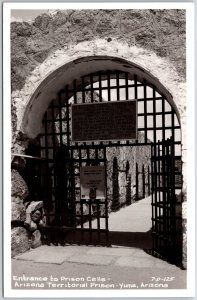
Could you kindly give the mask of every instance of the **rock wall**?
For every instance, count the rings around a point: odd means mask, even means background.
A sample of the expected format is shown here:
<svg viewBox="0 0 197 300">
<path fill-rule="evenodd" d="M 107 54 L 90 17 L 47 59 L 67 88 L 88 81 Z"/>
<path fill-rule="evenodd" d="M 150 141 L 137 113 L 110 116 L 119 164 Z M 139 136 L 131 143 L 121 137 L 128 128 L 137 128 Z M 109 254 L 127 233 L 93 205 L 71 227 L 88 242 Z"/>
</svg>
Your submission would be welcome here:
<svg viewBox="0 0 197 300">
<path fill-rule="evenodd" d="M 46 14 L 39 16 L 30 24 L 26 22 L 22 23 L 13 22 L 11 25 L 11 48 L 12 74 L 12 90 L 20 90 L 24 85 L 27 78 L 35 68 L 43 62 L 50 54 L 63 47 L 78 44 L 83 41 L 88 41 L 102 38 L 110 42 L 113 39 L 123 42 L 127 44 L 149 50 L 160 57 L 164 57 L 171 61 L 179 74 L 181 79 L 185 78 L 185 10 L 149 10 L 72 10 L 58 11 L 54 15 Z"/>
<path fill-rule="evenodd" d="M 35 248 L 41 245 L 41 237 L 39 227 L 43 225 L 41 218 L 41 211 L 37 220 L 34 213 L 43 208 L 43 201 L 36 202 L 27 200 L 29 193 L 28 187 L 26 183 L 20 174 L 25 167 L 25 161 L 19 157 L 17 159 L 16 156 L 12 162 L 11 179 L 12 184 L 11 187 L 11 253 L 12 257 L 16 256 L 17 254 L 25 252 L 31 248 Z"/>
<path fill-rule="evenodd" d="M 16 169 L 12 168 L 11 175 L 12 184 L 11 197 L 11 210 L 12 208 L 11 215 L 12 226 L 11 235 L 11 244 L 12 256 L 14 256 L 19 253 L 24 252 L 30 249 L 29 236 L 28 232 L 23 226 L 24 222 L 26 218 L 26 211 L 24 203 L 25 198 L 28 196 L 28 190 L 27 186 L 25 182 L 19 173 Z"/>
<path fill-rule="evenodd" d="M 107 185 L 108 189 L 109 211 L 115 211 L 125 205 L 129 205 L 136 201 L 148 196 L 149 195 L 148 184 L 148 167 L 151 168 L 151 151 L 150 146 L 140 146 L 136 147 L 132 147 L 110 148 L 107 152 Z M 113 207 L 114 195 L 114 191 L 116 191 L 116 196 L 115 196 L 118 206 Z M 143 196 L 143 167 L 144 166 L 145 183 L 144 192 Z M 138 187 L 136 187 L 136 168 L 138 168 Z M 130 198 L 130 200 L 127 199 Z"/>
</svg>

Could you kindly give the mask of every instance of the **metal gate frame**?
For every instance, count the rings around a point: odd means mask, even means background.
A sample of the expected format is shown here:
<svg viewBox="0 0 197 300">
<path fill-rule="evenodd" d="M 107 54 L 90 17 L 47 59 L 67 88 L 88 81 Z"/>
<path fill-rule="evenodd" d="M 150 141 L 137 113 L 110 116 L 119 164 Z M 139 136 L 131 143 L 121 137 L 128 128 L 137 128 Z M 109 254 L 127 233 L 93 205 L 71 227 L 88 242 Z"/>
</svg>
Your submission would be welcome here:
<svg viewBox="0 0 197 300">
<path fill-rule="evenodd" d="M 47 209 L 48 215 L 46 215 L 49 225 L 42 228 L 43 238 L 43 242 L 48 244 L 52 242 L 57 245 L 59 244 L 63 245 L 68 244 L 88 244 L 109 246 L 108 210 L 107 194 L 105 199 L 81 199 L 80 194 L 80 186 L 76 186 L 76 182 L 80 175 L 79 170 L 82 165 L 104 165 L 106 170 L 106 147 L 102 147 L 99 145 L 94 147 L 95 146 L 88 147 L 88 158 L 82 158 L 82 151 L 84 147 L 77 147 L 68 149 L 67 147 L 60 148 L 61 155 L 57 159 L 54 165 L 54 170 L 56 170 L 54 176 L 56 184 L 55 185 L 55 212 L 51 215 Z M 94 151 L 96 158 L 90 158 L 90 151 Z M 79 156 L 78 158 L 74 158 L 74 152 L 78 150 Z M 49 217 L 54 217 L 52 226 L 50 224 Z M 96 228 L 92 226 L 92 222 L 96 219 Z M 99 152 L 102 153 L 102 158 L 99 158 Z M 76 208 L 78 205 L 78 213 L 76 213 Z M 83 224 L 88 222 L 88 227 Z M 107 180 L 105 180 L 105 187 L 107 184 Z M 66 181 L 68 185 L 64 185 Z M 101 219 L 104 225 L 101 224 Z"/>
<path fill-rule="evenodd" d="M 45 166 L 42 172 L 42 178 L 46 177 L 50 179 L 46 185 L 47 189 L 45 197 L 45 216 L 47 224 L 43 231 L 44 240 L 48 243 L 52 242 L 63 244 L 67 242 L 74 243 L 86 243 L 85 236 L 88 237 L 87 245 L 93 243 L 98 244 L 102 244 L 102 238 L 98 236 L 104 234 L 103 244 L 109 245 L 108 210 L 107 198 L 105 203 L 98 202 L 97 207 L 104 205 L 105 209 L 105 213 L 103 217 L 105 220 L 105 227 L 102 231 L 100 224 L 101 216 L 97 216 L 97 230 L 91 228 L 92 217 L 91 212 L 92 203 L 89 201 L 89 229 L 83 228 L 83 209 L 84 203 L 75 199 L 76 204 L 80 205 L 81 213 L 80 229 L 75 223 L 73 224 L 51 224 L 49 219 L 55 215 L 50 210 L 51 203 L 55 201 L 55 191 L 57 188 L 57 175 L 54 166 L 57 150 L 61 145 L 65 145 L 70 157 L 67 162 L 70 162 L 72 171 L 68 175 L 71 185 L 71 189 L 62 187 L 62 192 L 65 188 L 65 194 L 70 198 L 72 204 L 75 196 L 71 191 L 76 189 L 72 182 L 78 177 L 74 170 L 76 164 L 81 165 L 91 163 L 91 148 L 95 153 L 94 162 L 99 161 L 98 153 L 99 149 L 103 149 L 104 155 L 102 163 L 107 164 L 106 155 L 106 149 L 112 147 L 154 145 L 153 149 L 156 151 L 159 135 L 165 141 L 170 134 L 173 138 L 175 150 L 176 152 L 176 147 L 181 147 L 180 126 L 175 110 L 164 95 L 157 91 L 157 87 L 152 84 L 148 83 L 146 79 L 138 78 L 137 74 L 131 74 L 117 70 L 113 71 L 106 70 L 106 71 L 89 74 L 75 80 L 61 89 L 56 98 L 52 100 L 45 114 L 43 121 L 43 133 L 39 134 L 40 144 L 40 156 L 46 161 L 41 166 Z M 140 139 L 123 141 L 93 142 L 72 143 L 71 138 L 71 105 L 70 100 L 72 97 L 74 103 L 103 102 L 102 93 L 107 92 L 107 101 L 112 101 L 113 95 L 115 95 L 117 101 L 126 100 L 121 98 L 121 90 L 124 89 L 124 94 L 127 101 L 131 98 L 131 89 L 133 92 L 133 97 L 137 100 L 138 106 L 138 122 L 142 119 L 142 125 L 138 127 L 138 135 L 140 135 Z M 97 240 L 93 240 L 93 234 L 96 230 Z M 76 222 L 77 218 L 75 211 L 72 215 Z M 148 88 L 152 88 L 152 94 L 148 94 Z M 82 151 L 86 152 L 86 158 L 83 158 Z M 61 216 L 61 212 L 58 212 L 58 200 L 56 212 Z M 87 100 L 87 93 L 89 93 L 90 99 Z M 58 132 L 56 132 L 56 124 L 58 124 Z M 71 239 L 71 236 L 78 236 L 79 237 Z M 116 84 L 111 84 L 111 78 Z M 95 93 L 97 93 L 97 98 L 95 101 Z M 77 97 L 80 90 L 81 96 Z M 152 155 L 156 157 L 156 152 Z M 52 178 L 53 183 L 49 183 Z M 124 83 L 120 82 L 123 78 Z M 98 85 L 94 86 L 95 81 Z M 152 140 L 148 139 L 151 135 Z M 104 86 L 102 82 L 106 82 Z M 179 137 L 176 139 L 177 133 Z M 77 151 L 77 158 L 75 154 Z"/>
<path fill-rule="evenodd" d="M 152 254 L 156 256 L 164 259 L 172 263 L 180 263 L 182 259 L 181 244 L 182 233 L 180 224 L 182 219 L 180 215 L 177 214 L 177 210 L 178 206 L 181 206 L 181 196 L 179 200 L 176 193 L 176 189 L 180 190 L 181 186 L 176 186 L 176 178 L 181 176 L 181 171 L 175 169 L 175 161 L 180 161 L 181 157 L 175 155 L 175 150 L 173 138 L 162 141 L 158 141 L 157 145 L 152 145 L 151 149 L 152 157 L 152 204 Z"/>
</svg>

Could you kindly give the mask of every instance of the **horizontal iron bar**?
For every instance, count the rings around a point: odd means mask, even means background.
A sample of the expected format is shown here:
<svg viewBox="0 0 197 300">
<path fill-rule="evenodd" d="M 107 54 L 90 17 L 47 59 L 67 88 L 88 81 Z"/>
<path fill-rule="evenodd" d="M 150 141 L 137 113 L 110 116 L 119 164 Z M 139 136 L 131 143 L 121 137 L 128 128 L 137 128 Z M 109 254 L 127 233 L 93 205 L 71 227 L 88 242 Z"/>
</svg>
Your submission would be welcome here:
<svg viewBox="0 0 197 300">
<path fill-rule="evenodd" d="M 165 111 L 165 113 L 161 112 L 157 112 L 153 113 L 154 112 L 139 113 L 138 114 L 139 117 L 144 116 L 153 116 L 158 115 L 156 116 L 162 115 L 160 116 L 165 115 L 172 115 L 175 113 L 172 111 Z"/>
<path fill-rule="evenodd" d="M 165 158 L 170 158 L 168 157 L 172 158 L 172 156 L 170 153 L 165 155 L 159 156 L 151 156 L 152 161 L 159 161 Z M 181 158 L 183 158 L 179 155 L 175 155 L 173 158 L 174 161 L 181 161 Z"/>
<path fill-rule="evenodd" d="M 92 149 L 98 149 L 103 150 L 103 148 L 115 147 L 124 146 L 152 146 L 157 145 L 157 143 L 149 142 L 142 142 L 144 143 L 136 142 L 122 142 L 118 144 L 118 142 L 113 142 L 109 141 L 106 145 L 106 142 L 101 144 L 101 143 L 97 145 L 93 144 L 95 145 L 90 144 L 92 145 L 85 144 L 87 145 L 71 145 L 67 147 L 68 150 L 72 150 L 71 149 L 76 150 L 83 149 L 81 150 Z M 49 147 L 41 147 L 42 150 L 47 149 L 45 150 L 55 149 L 55 147 L 51 147 L 53 146 Z M 181 142 L 179 141 L 175 141 L 174 144 L 177 145 L 181 145 Z M 83 143 L 85 143 L 84 141 Z M 57 146 L 58 148 L 58 145 Z"/>
<path fill-rule="evenodd" d="M 46 160 L 44 158 L 40 157 L 39 157 L 28 155 L 23 154 L 11 153 L 12 156 L 23 157 L 28 158 L 42 160 Z"/>
<path fill-rule="evenodd" d="M 172 230 L 166 231 L 165 232 L 161 231 L 158 232 L 152 231 L 152 234 L 163 238 L 164 240 L 168 240 L 169 236 L 173 235 L 174 234 L 179 234 L 183 233 L 179 230 L 176 230 L 174 229 L 173 233 Z M 168 235 L 167 237 L 165 236 Z"/>
<path fill-rule="evenodd" d="M 105 229 L 101 229 L 89 228 L 71 227 L 63 226 L 47 226 L 49 225 L 45 226 L 41 228 L 40 229 L 40 230 L 45 231 L 49 230 L 50 231 L 98 231 L 102 233 L 102 232 L 106 232 L 110 230 Z"/>
<path fill-rule="evenodd" d="M 66 213 L 62 214 L 62 213 L 46 214 L 48 213 L 44 214 L 44 216 L 54 217 L 52 216 L 61 217 L 59 216 L 64 217 L 68 217 L 73 218 L 71 217 L 79 218 L 83 217 L 84 218 L 90 218 L 90 217 L 94 219 L 95 218 L 97 218 L 96 212 L 94 216 L 94 214 L 89 215 L 91 214 L 84 215 L 86 214 L 70 214 Z M 108 216 L 104 215 L 99 215 L 99 218 L 105 218 L 105 219 L 109 218 Z M 104 202 L 103 204 L 105 204 Z"/>
<path fill-rule="evenodd" d="M 102 90 L 110 90 L 108 89 L 112 90 L 117 89 L 117 86 L 116 85 L 112 86 L 113 85 L 108 86 L 107 84 L 107 86 L 93 87 L 94 86 L 89 87 L 90 84 L 88 84 L 87 87 L 84 87 L 84 92 L 98 91 L 98 92 Z M 143 84 L 139 83 L 137 84 L 121 85 L 120 84 L 119 89 L 124 88 L 129 88 L 140 87 L 144 86 Z M 77 91 L 71 88 L 68 88 L 68 93 L 72 93 L 81 92 L 82 90 L 80 89 L 83 89 L 79 87 Z M 66 92 L 63 88 L 61 91 L 61 94 L 65 94 Z M 162 100 L 162 97 L 158 97 L 161 98 Z"/>
</svg>

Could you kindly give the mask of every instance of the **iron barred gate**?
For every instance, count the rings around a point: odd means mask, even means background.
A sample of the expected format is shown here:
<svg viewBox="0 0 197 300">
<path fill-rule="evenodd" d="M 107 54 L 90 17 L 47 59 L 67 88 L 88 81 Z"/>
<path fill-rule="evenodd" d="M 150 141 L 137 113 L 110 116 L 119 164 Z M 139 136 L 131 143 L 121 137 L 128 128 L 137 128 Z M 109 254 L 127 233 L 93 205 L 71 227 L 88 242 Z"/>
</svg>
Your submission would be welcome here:
<svg viewBox="0 0 197 300">
<path fill-rule="evenodd" d="M 107 197 L 104 199 L 82 199 L 80 192 L 80 168 L 84 166 L 104 166 L 106 171 L 106 148 L 101 146 L 95 146 L 88 147 L 87 156 L 83 156 L 84 147 L 67 148 L 65 145 L 61 145 L 56 151 L 55 160 L 51 161 L 53 173 L 51 174 L 53 178 L 52 190 L 53 190 L 51 197 L 53 205 L 52 209 L 50 210 L 48 200 L 46 203 L 46 219 L 47 225 L 42 229 L 43 237 L 43 242 L 48 244 L 51 243 L 65 245 L 66 243 L 77 244 L 91 244 L 109 246 L 108 213 L 108 204 Z"/>
<path fill-rule="evenodd" d="M 181 162 L 181 157 L 175 155 L 174 140 L 172 138 L 165 141 L 158 141 L 157 145 L 152 145 L 152 234 L 153 238 L 152 240 L 153 244 L 152 249 L 153 254 L 174 263 L 180 263 L 182 258 L 181 251 L 181 217 L 180 213 L 181 207 L 181 170 L 176 168 L 177 162 Z"/>
<path fill-rule="evenodd" d="M 80 195 L 80 167 L 85 166 L 98 165 L 105 166 L 107 179 L 108 166 L 107 151 L 113 147 L 142 147 L 147 146 L 152 147 L 152 186 L 153 198 L 152 202 L 153 214 L 153 251 L 165 256 L 165 251 L 169 246 L 170 251 L 175 251 L 175 234 L 177 237 L 177 229 L 174 218 L 177 205 L 175 205 L 175 197 L 181 193 L 182 183 L 180 179 L 181 170 L 176 171 L 176 162 L 181 162 L 181 135 L 180 124 L 174 108 L 163 94 L 157 90 L 156 86 L 136 74 L 132 74 L 118 70 L 111 71 L 107 70 L 100 72 L 87 74 L 62 87 L 57 95 L 51 102 L 44 116 L 42 131 L 38 137 L 40 162 L 41 170 L 39 175 L 43 192 L 39 200 L 44 200 L 44 216 L 46 220 L 46 226 L 42 229 L 44 242 L 60 244 L 70 243 L 83 244 L 109 245 L 108 209 L 110 204 L 108 199 L 83 200 Z M 132 140 L 121 140 L 73 142 L 71 136 L 71 108 L 72 104 L 118 101 L 126 101 L 135 100 L 137 104 L 137 138 Z M 172 136 L 173 140 L 170 145 L 166 142 L 165 148 L 159 140 L 166 140 Z M 166 177 L 165 168 L 176 176 L 174 182 L 173 176 Z M 160 155 L 163 150 L 166 156 Z M 136 190 L 138 187 L 136 175 Z"/>
</svg>

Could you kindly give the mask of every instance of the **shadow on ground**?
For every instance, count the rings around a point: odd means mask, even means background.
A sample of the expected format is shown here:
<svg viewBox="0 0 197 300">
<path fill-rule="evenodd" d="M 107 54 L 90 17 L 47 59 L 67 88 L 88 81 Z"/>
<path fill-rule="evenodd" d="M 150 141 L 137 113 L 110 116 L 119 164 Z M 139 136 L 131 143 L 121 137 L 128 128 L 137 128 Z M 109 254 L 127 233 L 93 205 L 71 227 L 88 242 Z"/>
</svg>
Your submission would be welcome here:
<svg viewBox="0 0 197 300">
<path fill-rule="evenodd" d="M 123 246 L 130 247 L 134 247 L 142 249 L 151 249 L 152 245 L 152 242 L 151 231 L 145 232 L 121 232 L 111 231 L 109 234 L 109 241 L 111 245 Z"/>
<path fill-rule="evenodd" d="M 90 231 L 85 229 L 82 233 L 80 230 L 76 231 L 58 232 L 51 233 L 46 239 L 43 244 L 62 244 L 60 245 L 69 244 L 87 245 L 102 246 L 110 246 L 112 245 L 128 247 L 133 247 L 141 249 L 151 249 L 152 245 L 152 241 L 151 230 L 144 232 L 129 232 L 111 231 L 107 233 L 105 230 L 101 231 L 95 230 L 94 229 Z"/>
</svg>

